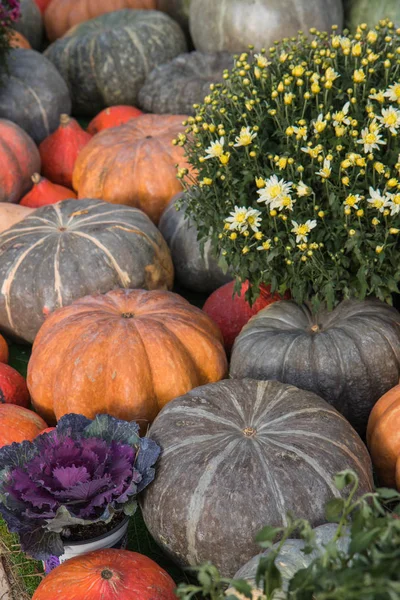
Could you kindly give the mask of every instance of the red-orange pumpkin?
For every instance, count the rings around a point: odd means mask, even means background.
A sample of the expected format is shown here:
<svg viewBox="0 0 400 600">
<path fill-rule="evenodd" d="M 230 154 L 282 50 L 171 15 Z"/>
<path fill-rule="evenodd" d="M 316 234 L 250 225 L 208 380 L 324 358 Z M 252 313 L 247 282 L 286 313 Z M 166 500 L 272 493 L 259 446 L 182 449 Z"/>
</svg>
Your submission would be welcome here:
<svg viewBox="0 0 400 600">
<path fill-rule="evenodd" d="M 45 10 L 52 0 L 35 0 L 36 5 L 38 6 L 42 14 L 44 14 Z"/>
<path fill-rule="evenodd" d="M 8 363 L 9 353 L 8 346 L 6 341 L 3 336 L 0 335 L 0 363 Z"/>
<path fill-rule="evenodd" d="M 15 48 L 20 48 L 31 49 L 31 46 L 29 42 L 24 35 L 19 32 L 13 30 L 9 30 L 8 35 L 9 42 L 9 46 Z"/>
<path fill-rule="evenodd" d="M 70 559 L 55 569 L 43 579 L 33 596 L 33 600 L 177 600 L 174 592 L 176 585 L 169 575 L 151 559 L 143 555 L 125 550 L 105 549 Z"/>
<path fill-rule="evenodd" d="M 113 106 L 103 109 L 89 124 L 87 130 L 92 136 L 103 130 L 122 125 L 135 118 L 140 116 L 144 113 L 137 108 L 130 106 L 121 105 L 119 106 Z"/>
<path fill-rule="evenodd" d="M 40 144 L 39 148 L 42 164 L 42 174 L 54 183 L 64 186 L 68 188 L 72 188 L 72 176 L 75 163 L 80 152 L 87 144 L 92 139 L 92 135 L 83 130 L 77 121 L 65 114 L 60 115 L 60 124 L 56 131 L 49 136 Z"/>
<path fill-rule="evenodd" d="M 218 328 L 205 313 L 176 294 L 161 291 L 128 290 L 118 289 L 104 295 L 88 296 L 52 313 L 46 320 L 37 334 L 28 368 L 28 384 L 35 410 L 50 423 L 68 413 L 80 413 L 90 418 L 99 413 L 107 413 L 124 420 L 136 420 L 145 428 L 167 402 L 198 386 L 223 379 L 227 372 L 227 360 Z"/>
<path fill-rule="evenodd" d="M 25 440 L 32 440 L 42 431 L 47 428 L 46 422 L 36 413 L 24 407 L 13 404 L 0 404 L 0 447 L 16 442 L 21 442 Z"/>
<path fill-rule="evenodd" d="M 36 173 L 31 177 L 34 185 L 31 191 L 26 194 L 20 203 L 20 205 L 32 208 L 39 208 L 46 205 L 56 203 L 68 199 L 76 198 L 76 194 L 71 190 L 65 187 L 53 183 Z"/>
<path fill-rule="evenodd" d="M 108 202 L 133 206 L 142 210 L 157 224 L 162 212 L 173 196 L 183 189 L 177 177 L 176 163 L 181 167 L 188 167 L 182 147 L 172 145 L 172 139 L 185 130 L 182 122 L 187 117 L 172 115 L 143 115 L 117 128 L 105 130 L 96 135 L 83 150 L 78 157 L 73 174 L 73 187 L 78 193 L 78 198 L 100 198 Z"/>
<path fill-rule="evenodd" d="M 28 408 L 30 401 L 30 395 L 24 377 L 17 371 L 9 365 L 2 362 L 0 362 L 0 404 L 14 404 Z"/>
</svg>

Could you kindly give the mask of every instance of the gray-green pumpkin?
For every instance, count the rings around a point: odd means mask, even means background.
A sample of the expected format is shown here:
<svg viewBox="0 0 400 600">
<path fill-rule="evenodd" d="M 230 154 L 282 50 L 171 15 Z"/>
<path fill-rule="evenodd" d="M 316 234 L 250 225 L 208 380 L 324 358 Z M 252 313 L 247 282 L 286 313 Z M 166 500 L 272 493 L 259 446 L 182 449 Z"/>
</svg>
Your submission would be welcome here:
<svg viewBox="0 0 400 600">
<path fill-rule="evenodd" d="M 43 24 L 41 12 L 34 0 L 20 0 L 21 17 L 12 27 L 26 37 L 33 49 L 40 50 L 42 45 L 43 35 Z"/>
<path fill-rule="evenodd" d="M 189 16 L 191 0 L 157 0 L 157 9 L 161 11 L 165 12 L 171 16 L 175 20 L 180 24 L 184 31 L 188 32 L 189 28 Z"/>
<path fill-rule="evenodd" d="M 141 500 L 144 520 L 151 534 L 164 551 L 181 565 L 198 565 L 209 560 L 219 568 L 223 576 L 232 577 L 241 566 L 259 551 L 254 538 L 264 525 L 279 526 L 286 524 L 288 511 L 299 517 L 308 519 L 313 527 L 325 523 L 325 505 L 328 500 L 341 494 L 333 483 L 334 475 L 344 469 L 354 469 L 360 479 L 359 496 L 373 489 L 370 458 L 367 449 L 351 426 L 336 410 L 315 394 L 275 381 L 247 380 L 227 380 L 199 387 L 167 404 L 158 415 L 148 433 L 162 448 L 155 481 L 147 488 Z"/>
<path fill-rule="evenodd" d="M 392 307 L 377 300 L 355 301 L 341 302 L 332 312 L 322 312 L 313 315 L 307 306 L 298 306 L 294 301 L 282 301 L 274 303 L 262 310 L 249 321 L 235 341 L 231 358 L 230 376 L 234 378 L 275 379 L 318 394 L 341 412 L 360 433 L 364 434 L 371 409 L 380 397 L 399 382 L 400 374 L 400 313 Z"/>
<path fill-rule="evenodd" d="M 138 209 L 122 206 L 113 206 L 100 200 L 84 199 L 78 201 L 68 200 L 36 210 L 33 214 L 0 235 L 0 330 L 29 342 L 33 341 L 46 316 L 57 308 L 68 305 L 81 297 L 97 293 L 105 293 L 116 288 L 141 289 L 171 289 L 173 282 L 173 265 L 167 245 L 161 234 L 146 215 Z"/>
<path fill-rule="evenodd" d="M 41 54 L 33 50 L 17 48 L 10 50 L 7 60 L 8 71 L 4 73 L 0 90 L 0 117 L 12 121 L 21 127 L 38 144 L 49 135 L 58 128 L 61 114 L 71 114 L 71 102 L 67 85 L 53 64 Z"/>
<path fill-rule="evenodd" d="M 177 281 L 183 287 L 192 291 L 209 293 L 231 280 L 232 276 L 228 272 L 226 275 L 218 265 L 218 261 L 214 258 L 209 240 L 205 241 L 203 254 L 197 237 L 198 233 L 195 225 L 192 220 L 185 218 L 185 202 L 179 211 L 177 204 L 181 201 L 183 194 L 178 194 L 170 203 L 162 215 L 158 226 L 171 251 Z"/>
<path fill-rule="evenodd" d="M 210 84 L 223 81 L 223 70 L 233 68 L 233 57 L 228 53 L 219 53 L 213 54 L 196 52 L 179 55 L 170 62 L 155 68 L 148 76 L 138 96 L 138 106 L 146 111 L 159 114 L 195 114 L 194 104 L 202 103 L 204 99 L 210 92 Z"/>
<path fill-rule="evenodd" d="M 271 47 L 275 41 L 283 38 L 297 35 L 299 30 L 306 32 L 312 27 L 322 30 L 329 30 L 335 23 L 341 31 L 343 21 L 342 0 L 196 0 L 191 3 L 190 10 L 190 30 L 196 50 L 207 52 L 223 51 L 234 52 L 246 51 L 251 43 L 257 49 Z"/>
<path fill-rule="evenodd" d="M 78 25 L 70 30 L 67 34 L 50 45 L 45 54 L 55 65 L 67 82 L 70 89 L 75 114 L 91 116 L 108 106 L 117 105 L 136 105 L 138 94 L 147 76 L 157 65 L 167 62 L 187 50 L 184 34 L 179 25 L 167 15 L 159 11 L 126 9 L 105 14 Z"/>
<path fill-rule="evenodd" d="M 400 26 L 400 4 L 399 0 L 344 0 L 345 16 L 345 24 L 353 33 L 359 24 L 365 23 L 372 28 L 379 23 L 380 20 L 388 18 L 394 22 L 396 26 Z"/>
</svg>

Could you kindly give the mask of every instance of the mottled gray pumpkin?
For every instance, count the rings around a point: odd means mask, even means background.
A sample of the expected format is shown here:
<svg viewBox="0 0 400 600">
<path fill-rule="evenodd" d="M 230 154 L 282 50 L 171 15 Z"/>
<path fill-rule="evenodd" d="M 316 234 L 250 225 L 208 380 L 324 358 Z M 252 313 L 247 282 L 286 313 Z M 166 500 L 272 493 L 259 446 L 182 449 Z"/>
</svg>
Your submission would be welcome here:
<svg viewBox="0 0 400 600">
<path fill-rule="evenodd" d="M 171 16 L 175 20 L 179 23 L 185 32 L 189 32 L 189 18 L 190 6 L 191 0 L 157 0 L 157 9 L 161 11 L 165 12 Z"/>
<path fill-rule="evenodd" d="M 71 102 L 67 86 L 53 64 L 41 54 L 33 50 L 17 48 L 10 50 L 7 61 L 8 71 L 4 75 L 0 89 L 0 118 L 5 118 L 17 124 L 29 134 L 37 144 L 58 128 L 61 114 L 70 114 L 71 108 Z"/>
<path fill-rule="evenodd" d="M 254 538 L 264 525 L 279 526 L 286 524 L 288 511 L 309 520 L 314 527 L 325 522 L 324 510 L 327 500 L 340 495 L 333 482 L 334 475 L 345 468 L 356 470 L 360 479 L 359 495 L 372 490 L 371 462 L 365 446 L 347 421 L 332 407 L 316 395 L 276 381 L 227 380 L 199 387 L 169 403 L 159 414 L 150 429 L 149 436 L 160 444 L 162 451 L 155 480 L 147 489 L 141 501 L 145 522 L 152 536 L 171 557 L 181 565 L 197 565 L 209 560 L 216 565 L 224 576 L 232 577 L 239 567 L 259 551 Z"/>
<path fill-rule="evenodd" d="M 173 265 L 167 245 L 158 230 L 143 212 L 134 208 L 122 206 L 114 206 L 99 200 L 85 199 L 80 201 L 68 200 L 41 208 L 0 235 L 0 330 L 31 342 L 48 314 L 57 308 L 71 304 L 74 300 L 96 293 L 105 293 L 115 288 L 170 289 L 173 283 Z"/>
<path fill-rule="evenodd" d="M 34 0 L 20 0 L 21 18 L 17 21 L 13 27 L 14 29 L 24 35 L 30 43 L 33 49 L 40 50 L 42 45 L 43 35 L 43 24 L 41 12 Z"/>
<path fill-rule="evenodd" d="M 233 68 L 233 57 L 228 53 L 220 53 L 212 54 L 196 52 L 179 55 L 170 62 L 155 68 L 148 76 L 138 96 L 138 106 L 146 111 L 159 114 L 196 114 L 192 104 L 202 103 L 204 99 L 210 92 L 210 84 L 223 81 L 223 70 Z"/>
<path fill-rule="evenodd" d="M 232 52 L 246 51 L 251 43 L 257 49 L 271 47 L 275 41 L 283 38 L 297 35 L 299 30 L 306 32 L 312 27 L 322 30 L 329 30 L 333 24 L 338 25 L 341 31 L 343 19 L 342 0 L 195 0 L 190 7 L 190 30 L 196 50 L 207 52 L 225 51 Z"/>
<path fill-rule="evenodd" d="M 236 340 L 232 351 L 230 375 L 235 378 L 276 379 L 315 392 L 339 410 L 361 434 L 365 433 L 368 417 L 373 406 L 380 397 L 400 381 L 400 313 L 395 309 L 379 301 L 343 301 L 334 311 L 313 315 L 306 306 L 300 306 L 292 301 L 283 301 L 275 303 L 262 310 L 247 323 Z"/>
<path fill-rule="evenodd" d="M 170 203 L 162 215 L 158 226 L 171 251 L 177 280 L 181 286 L 192 291 L 209 293 L 231 280 L 232 276 L 228 273 L 224 274 L 217 261 L 213 256 L 210 241 L 205 242 L 203 255 L 197 236 L 197 229 L 193 221 L 185 218 L 185 203 L 181 210 L 177 210 L 177 205 L 183 194 L 178 194 Z"/>
<path fill-rule="evenodd" d="M 159 11 L 126 9 L 105 14 L 80 24 L 73 28 L 63 37 L 51 44 L 45 53 L 57 68 L 68 83 L 71 93 L 74 114 L 91 116 L 108 106 L 117 105 L 136 105 L 138 93 L 148 74 L 156 66 L 170 60 L 187 49 L 184 34 L 179 25 L 167 15 Z"/>
</svg>

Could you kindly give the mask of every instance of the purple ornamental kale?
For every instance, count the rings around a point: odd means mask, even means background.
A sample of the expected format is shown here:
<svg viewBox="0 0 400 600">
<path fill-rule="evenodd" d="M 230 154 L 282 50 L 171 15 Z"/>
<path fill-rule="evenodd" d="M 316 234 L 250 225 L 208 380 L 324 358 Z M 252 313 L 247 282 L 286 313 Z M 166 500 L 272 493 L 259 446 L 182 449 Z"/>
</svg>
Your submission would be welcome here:
<svg viewBox="0 0 400 600">
<path fill-rule="evenodd" d="M 0 449 L 0 512 L 7 523 L 9 530 L 19 534 L 22 549 L 38 560 L 46 560 L 50 555 L 60 556 L 64 551 L 62 535 L 72 525 L 84 525 L 100 521 L 109 522 L 117 512 L 123 511 L 126 515 L 132 515 L 136 508 L 136 495 L 154 479 L 154 466 L 161 450 L 156 443 L 148 438 L 140 438 L 138 424 L 119 420 L 107 415 L 99 415 L 92 421 L 80 415 L 65 415 L 59 422 L 56 430 L 39 436 L 31 442 L 15 443 Z"/>
</svg>

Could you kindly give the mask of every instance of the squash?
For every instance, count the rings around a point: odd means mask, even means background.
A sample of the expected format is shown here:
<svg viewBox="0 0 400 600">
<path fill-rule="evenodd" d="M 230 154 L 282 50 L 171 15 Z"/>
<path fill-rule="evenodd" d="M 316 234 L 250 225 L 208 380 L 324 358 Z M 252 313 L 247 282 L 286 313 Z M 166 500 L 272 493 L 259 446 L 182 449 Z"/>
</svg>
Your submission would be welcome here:
<svg viewBox="0 0 400 600">
<path fill-rule="evenodd" d="M 239 567 L 259 551 L 254 537 L 264 525 L 283 526 L 289 511 L 298 517 L 308 519 L 313 527 L 325 523 L 325 504 L 330 498 L 341 496 L 333 482 L 334 475 L 343 469 L 354 469 L 360 479 L 359 495 L 372 491 L 373 485 L 370 457 L 362 441 L 346 420 L 333 408 L 315 394 L 275 381 L 227 380 L 197 388 L 166 405 L 150 427 L 149 436 L 160 444 L 162 453 L 157 465 L 157 476 L 141 497 L 142 512 L 147 527 L 158 544 L 180 565 L 196 565 L 209 561 L 216 565 L 224 577 L 232 577 Z"/>
<path fill-rule="evenodd" d="M 138 210 L 126 207 L 112 207 L 106 202 L 85 199 L 77 204 L 76 200 L 67 200 L 38 209 L 20 223 L 0 234 L 0 330 L 29 342 L 33 341 L 45 318 L 57 308 L 70 304 L 75 300 L 88 294 L 101 293 L 120 287 L 126 288 L 169 289 L 173 283 L 173 265 L 166 242 L 145 214 Z"/>
<path fill-rule="evenodd" d="M 42 14 L 44 14 L 45 10 L 52 0 L 35 0 L 35 2 Z"/>
<path fill-rule="evenodd" d="M 189 33 L 189 16 L 190 6 L 191 0 L 157 0 L 157 4 L 156 9 L 165 12 L 171 16 L 175 21 L 177 21 L 185 32 Z"/>
<path fill-rule="evenodd" d="M 73 111 L 75 115 L 92 117 L 105 107 L 115 105 L 136 105 L 139 91 L 147 75 L 156 65 L 167 62 L 179 54 L 186 51 L 186 43 L 184 35 L 178 24 L 165 14 L 157 11 L 120 10 L 116 12 L 105 14 L 72 28 L 66 35 L 49 46 L 45 53 L 46 57 L 51 60 L 68 84 L 73 102 Z M 58 2 L 50 4 L 50 9 L 56 8 Z"/>
<path fill-rule="evenodd" d="M 191 220 L 185 219 L 185 204 L 183 204 L 181 210 L 177 210 L 177 203 L 181 201 L 184 193 L 180 193 L 172 199 L 162 215 L 159 224 L 159 228 L 170 249 L 178 283 L 185 288 L 198 292 L 209 293 L 224 283 L 231 280 L 232 276 L 228 273 L 224 274 L 212 254 L 211 243 L 208 239 L 204 245 L 204 255 L 197 238 L 198 233 L 195 223 Z"/>
<path fill-rule="evenodd" d="M 19 205 L 32 208 L 37 208 L 62 201 L 67 199 L 76 198 L 76 196 L 73 191 L 61 186 L 52 183 L 45 178 L 40 176 L 37 172 L 31 177 L 34 185 L 31 191 L 25 195 Z"/>
<path fill-rule="evenodd" d="M 32 440 L 48 426 L 43 419 L 34 412 L 22 406 L 14 404 L 0 404 L 0 447 L 11 444 L 15 442 L 21 442 L 27 440 Z"/>
<path fill-rule="evenodd" d="M 77 159 L 73 175 L 73 186 L 79 197 L 101 198 L 108 202 L 138 207 L 142 210 L 157 224 L 162 212 L 173 196 L 182 190 L 182 183 L 177 179 L 176 163 L 181 167 L 188 167 L 184 155 L 184 148 L 170 144 L 172 139 L 185 129 L 182 123 L 185 116 L 159 115 L 143 115 L 117 128 L 108 129 L 97 134 L 82 151 Z"/>
<path fill-rule="evenodd" d="M 31 49 L 31 46 L 28 40 L 20 33 L 14 30 L 9 30 L 8 33 L 9 46 L 15 48 L 20 48 Z"/>
<path fill-rule="evenodd" d="M 289 0 L 283 3 L 282 0 L 217 0 L 196 0 L 191 2 L 189 19 L 190 29 L 195 48 L 203 52 L 214 52 L 221 51 L 236 52 L 247 51 L 250 44 L 254 46 L 257 50 L 271 47 L 275 41 L 285 37 L 296 36 L 299 30 L 306 32 L 312 27 L 324 31 L 330 29 L 333 24 L 338 25 L 340 31 L 342 27 L 343 17 L 342 0 Z"/>
<path fill-rule="evenodd" d="M 14 225 L 32 213 L 33 209 L 25 207 L 19 205 L 4 203 L 0 203 L 0 233 L 1 233 Z"/>
<path fill-rule="evenodd" d="M 8 345 L 4 337 L 0 335 L 0 363 L 8 363 L 9 356 L 9 352 Z"/>
<path fill-rule="evenodd" d="M 0 362 L 0 404 L 14 404 L 28 408 L 30 405 L 30 396 L 25 379 L 21 374 L 9 365 L 4 362 Z"/>
<path fill-rule="evenodd" d="M 0 118 L 5 118 L 17 124 L 29 134 L 32 138 L 38 144 L 58 127 L 60 114 L 71 112 L 71 103 L 67 86 L 55 67 L 41 54 L 32 50 L 15 48 L 10 50 L 7 59 L 7 72 L 5 72 L 0 91 Z"/>
<path fill-rule="evenodd" d="M 227 372 L 227 361 L 217 326 L 201 311 L 179 296 L 166 291 L 114 290 L 103 296 L 89 296 L 53 313 L 44 323 L 36 337 L 28 367 L 28 384 L 35 410 L 52 424 L 66 413 L 76 412 L 91 418 L 100 413 L 106 413 L 121 419 L 138 421 L 143 431 L 167 402 L 197 386 L 223 378 Z"/>
<path fill-rule="evenodd" d="M 64 36 L 67 31 L 80 23 L 88 21 L 103 14 L 118 11 L 122 9 L 156 9 L 156 0 L 52 0 L 51 4 L 45 12 L 45 24 L 47 36 L 50 41 L 53 41 Z"/>
<path fill-rule="evenodd" d="M 370 28 L 374 28 L 382 19 L 388 18 L 398 24 L 400 21 L 400 5 L 398 0 L 382 0 L 378 2 L 371 2 L 371 0 L 344 0 L 345 18 L 345 24 L 353 33 L 361 23 L 366 23 Z"/>
<path fill-rule="evenodd" d="M 4 208 L 1 203 L 16 203 L 31 189 L 32 185 L 31 177 L 35 172 L 40 170 L 41 166 L 40 156 L 37 148 L 33 140 L 17 124 L 5 119 L 0 119 L 0 207 L 3 212 Z M 4 220 L 4 214 L 0 220 L 0 228 L 3 226 Z"/>
<path fill-rule="evenodd" d="M 230 375 L 234 378 L 276 379 L 317 393 L 340 411 L 361 434 L 365 434 L 369 414 L 380 396 L 398 383 L 400 370 L 400 316 L 397 310 L 377 300 L 356 301 L 343 301 L 332 311 L 313 315 L 306 306 L 299 306 L 291 301 L 277 302 L 262 310 L 249 321 L 236 340 L 232 352 Z"/>
<path fill-rule="evenodd" d="M 104 549 L 77 557 L 68 560 L 49 573 L 42 581 L 33 596 L 33 600 L 108 600 L 177 600 L 174 592 L 176 585 L 169 575 L 151 559 L 138 553 L 116 549 Z"/>
<path fill-rule="evenodd" d="M 388 487 L 397 487 L 400 491 L 400 481 L 399 477 L 400 471 L 400 383 L 382 396 L 375 405 L 369 417 L 367 432 L 367 442 L 371 455 L 374 467 L 380 483 Z"/>
<path fill-rule="evenodd" d="M 101 111 L 89 124 L 87 130 L 92 136 L 105 129 L 119 126 L 126 123 L 132 119 L 142 115 L 144 113 L 135 107 L 120 105 L 122 106 L 115 106 L 109 107 Z"/>
<path fill-rule="evenodd" d="M 169 113 L 174 114 L 195 114 L 194 104 L 201 103 L 210 92 L 210 85 L 223 81 L 223 70 L 233 68 L 233 57 L 228 53 L 206 54 L 199 51 L 180 55 L 170 62 L 157 66 L 147 77 L 139 93 L 138 100 L 138 105 L 146 111 L 161 114 Z"/>
<path fill-rule="evenodd" d="M 92 138 L 91 134 L 84 131 L 76 120 L 65 114 L 60 115 L 59 127 L 48 137 L 40 144 L 39 150 L 41 158 L 43 175 L 54 183 L 64 186 L 68 188 L 72 188 L 72 176 L 75 163 L 80 152 Z"/>
<path fill-rule="evenodd" d="M 40 50 L 42 45 L 43 37 L 43 22 L 41 13 L 34 0 L 20 0 L 21 18 L 12 26 L 15 30 L 23 35 L 29 42 L 32 48 L 36 50 Z"/>
</svg>

